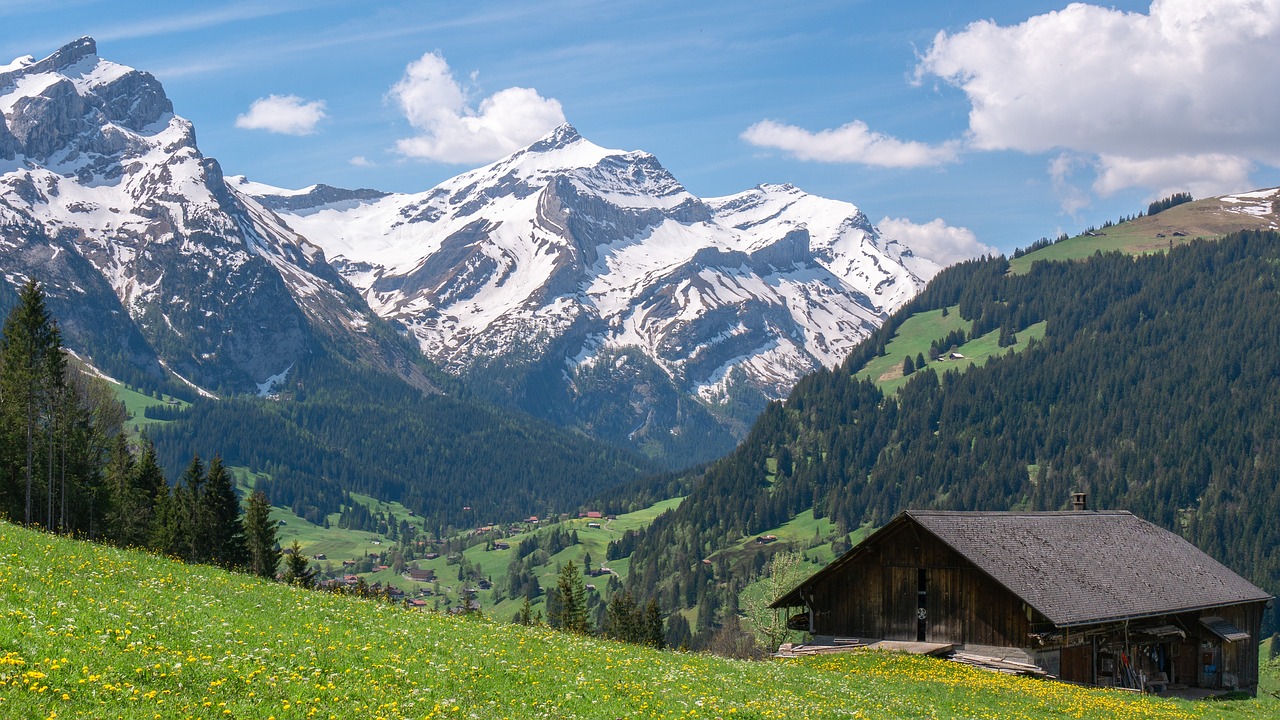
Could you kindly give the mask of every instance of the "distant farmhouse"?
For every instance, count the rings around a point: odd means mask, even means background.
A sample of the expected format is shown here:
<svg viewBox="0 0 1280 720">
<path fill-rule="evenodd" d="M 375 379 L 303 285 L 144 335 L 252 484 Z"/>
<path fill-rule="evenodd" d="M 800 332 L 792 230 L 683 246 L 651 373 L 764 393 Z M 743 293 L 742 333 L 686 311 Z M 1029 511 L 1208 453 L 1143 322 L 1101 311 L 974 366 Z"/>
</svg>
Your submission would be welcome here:
<svg viewBox="0 0 1280 720">
<path fill-rule="evenodd" d="M 1085 512 L 1081 496 L 1075 512 L 905 512 L 774 603 L 774 608 L 804 608 L 791 619 L 792 627 L 823 636 L 953 644 L 957 649 L 1032 663 L 1065 682 L 1156 692 L 1172 688 L 1235 689 L 1256 694 L 1259 672 L 1259 646 L 1263 609 L 1272 598 L 1180 537 L 1126 512 Z"/>
</svg>

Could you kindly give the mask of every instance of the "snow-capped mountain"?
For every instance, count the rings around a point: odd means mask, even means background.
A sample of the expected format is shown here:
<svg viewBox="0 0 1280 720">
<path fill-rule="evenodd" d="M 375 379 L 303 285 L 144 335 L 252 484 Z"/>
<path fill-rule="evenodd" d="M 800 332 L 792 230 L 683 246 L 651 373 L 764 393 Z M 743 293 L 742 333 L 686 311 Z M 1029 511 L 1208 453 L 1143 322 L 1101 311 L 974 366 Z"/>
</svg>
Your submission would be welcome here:
<svg viewBox="0 0 1280 720">
<path fill-rule="evenodd" d="M 904 260 L 929 273 L 933 268 L 878 232 L 854 205 L 812 196 L 790 186 L 761 186 L 735 196 L 703 200 L 690 194 L 651 154 L 604 149 L 565 124 L 522 151 L 418 194 L 387 194 L 317 186 L 293 192 L 229 177 L 229 185 L 275 211 L 295 231 L 317 244 L 381 317 L 397 320 L 417 337 L 423 352 L 451 371 L 480 380 L 534 412 L 572 423 L 591 387 L 630 398 L 609 404 L 615 440 L 638 442 L 681 433 L 698 405 L 716 414 L 735 391 L 752 394 L 751 411 L 758 411 L 763 397 L 783 396 L 798 378 L 820 366 L 834 364 L 923 285 Z M 655 366 L 660 372 L 641 372 L 634 364 Z"/>
<path fill-rule="evenodd" d="M 366 331 L 374 317 L 360 297 L 326 262 L 323 253 L 255 201 L 227 187 L 217 162 L 200 154 L 191 123 L 176 115 L 159 82 L 152 75 L 101 59 L 91 38 L 81 38 L 38 62 L 27 56 L 0 69 L 0 265 L 10 286 L 32 276 L 45 283 L 51 308 L 62 321 L 67 344 L 110 372 L 128 377 L 175 378 L 203 392 L 269 390 L 293 365 L 325 343 L 335 343 L 371 362 L 399 366 Z"/>
<path fill-rule="evenodd" d="M 224 176 L 217 162 L 200 154 L 191 124 L 177 115 L 154 76 L 98 58 L 92 38 L 82 38 L 39 62 L 27 57 L 0 67 L 0 238 L 0 307 L 27 276 L 43 280 L 69 346 L 103 370 L 136 383 L 183 382 L 203 392 L 270 392 L 303 359 L 323 348 L 353 362 L 380 366 L 428 389 L 419 357 L 386 330 L 400 325 L 427 355 L 491 399 L 675 462 L 708 458 L 728 447 L 768 398 L 782 396 L 802 374 L 833 363 L 917 291 L 934 267 L 878 233 L 856 207 L 781 186 L 762 186 L 731 197 L 703 200 L 688 192 L 651 154 L 601 149 L 566 124 L 522 151 L 415 195 L 317 186 L 294 192 Z"/>
</svg>

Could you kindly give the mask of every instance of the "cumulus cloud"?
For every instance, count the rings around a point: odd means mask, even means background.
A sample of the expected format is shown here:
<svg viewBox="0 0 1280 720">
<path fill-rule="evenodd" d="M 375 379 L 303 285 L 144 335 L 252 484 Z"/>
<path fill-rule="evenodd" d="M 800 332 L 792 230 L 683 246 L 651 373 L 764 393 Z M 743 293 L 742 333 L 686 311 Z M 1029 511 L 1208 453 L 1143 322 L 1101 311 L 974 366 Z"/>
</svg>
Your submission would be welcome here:
<svg viewBox="0 0 1280 720">
<path fill-rule="evenodd" d="M 306 135 L 314 133 L 319 122 L 327 117 L 324 101 L 307 101 L 295 95 L 272 95 L 255 100 L 247 112 L 236 117 L 235 126 L 244 129 L 258 129 L 276 133 L 292 135 Z"/>
<path fill-rule="evenodd" d="M 449 163 L 467 163 L 492 161 L 534 142 L 565 121 L 561 104 L 555 99 L 543 97 L 534 89 L 515 87 L 500 90 L 474 104 L 454 78 L 446 61 L 438 53 L 428 53 L 408 65 L 403 76 L 391 89 L 390 95 L 419 134 L 396 142 L 397 151 L 407 156 Z"/>
<path fill-rule="evenodd" d="M 755 146 L 779 149 L 800 160 L 840 163 L 853 163 L 880 167 L 905 168 L 938 165 L 955 159 L 959 149 L 957 141 L 934 145 L 913 141 L 905 141 L 871 130 L 864 122 L 856 120 L 838 128 L 815 132 L 765 119 L 749 127 L 740 137 L 745 141 Z"/>
<path fill-rule="evenodd" d="M 1006 28 L 990 21 L 975 22 L 956 34 L 939 32 L 917 66 L 917 79 L 933 75 L 963 90 L 971 104 L 968 144 L 975 149 L 1020 151 L 1030 153 L 1064 150 L 1096 158 L 1098 176 L 1093 190 L 1106 194 L 1127 187 L 1187 189 L 1195 185 L 1210 194 L 1246 187 L 1249 168 L 1256 163 L 1280 165 L 1280 148 L 1273 139 L 1280 122 L 1280 74 L 1272 71 L 1280 61 L 1280 0 L 1155 0 L 1146 14 L 1077 3 Z"/>
<path fill-rule="evenodd" d="M 361 156 L 355 156 L 349 159 L 349 164 L 358 167 L 372 167 L 376 164 L 364 156 L 360 155 Z"/>
<path fill-rule="evenodd" d="M 1200 197 L 1254 189 L 1249 179 L 1253 164 L 1246 159 L 1235 156 L 1211 153 L 1194 155 L 1180 154 L 1166 157 L 1140 158 L 1106 155 L 1100 157 L 1097 165 L 1098 175 L 1093 187 L 1098 194 L 1106 195 L 1127 187 L 1143 187 L 1156 189 L 1155 195 L 1164 196 L 1180 191 L 1190 192 L 1193 196 Z"/>
<path fill-rule="evenodd" d="M 975 257 L 997 254 L 997 250 L 980 242 L 972 231 L 963 227 L 950 226 L 939 218 L 923 224 L 918 224 L 906 219 L 884 217 L 877 225 L 882 235 L 897 240 L 912 249 L 914 254 L 931 261 L 942 267 Z"/>
</svg>

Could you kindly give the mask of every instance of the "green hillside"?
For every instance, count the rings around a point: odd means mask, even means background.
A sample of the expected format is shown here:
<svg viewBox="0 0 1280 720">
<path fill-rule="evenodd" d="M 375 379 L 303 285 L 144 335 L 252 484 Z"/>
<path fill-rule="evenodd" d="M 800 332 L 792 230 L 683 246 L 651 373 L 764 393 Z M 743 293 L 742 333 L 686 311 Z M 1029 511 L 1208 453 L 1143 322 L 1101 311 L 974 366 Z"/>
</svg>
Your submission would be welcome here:
<svg viewBox="0 0 1280 720">
<path fill-rule="evenodd" d="M 1027 274 L 1013 274 L 1004 258 L 967 262 L 944 271 L 912 302 L 852 352 L 842 368 L 817 372 L 801 381 L 785 402 L 770 405 L 737 451 L 701 472 L 677 510 L 655 520 L 631 557 L 633 591 L 659 597 L 665 608 L 712 607 L 718 624 L 725 622 L 741 588 L 759 574 L 759 562 L 749 555 L 728 563 L 700 562 L 803 517 L 826 520 L 814 539 L 796 544 L 814 559 L 847 544 L 850 531 L 882 524 L 903 509 L 996 510 L 1054 510 L 1069 507 L 1071 491 L 1085 491 L 1096 509 L 1125 509 L 1181 534 L 1263 588 L 1280 592 L 1280 429 L 1280 233 L 1248 232 L 1184 245 L 1165 253 L 1135 256 L 1113 253 L 1075 262 L 1036 263 Z M 1028 339 L 1023 347 L 995 348 L 982 365 L 932 361 L 905 380 L 883 377 L 885 371 L 958 329 L 984 342 L 994 334 Z"/>
<path fill-rule="evenodd" d="M 173 421 L 154 428 L 151 433 L 159 458 L 172 477 L 196 452 L 205 457 L 220 454 L 228 466 L 244 466 L 270 479 L 261 486 L 273 505 L 293 508 L 317 521 L 340 510 L 345 492 L 356 493 L 401 504 L 428 520 L 434 533 L 475 525 L 477 515 L 488 521 L 508 521 L 578 505 L 595 493 L 654 469 L 640 458 L 581 435 L 464 397 L 420 394 L 399 379 L 370 368 L 350 367 L 319 357 L 297 364 L 290 389 L 273 398 L 242 397 L 198 402 Z"/>
<path fill-rule="evenodd" d="M 1002 676 L 938 660 L 868 652 L 791 661 L 745 662 L 654 650 L 480 619 L 470 620 L 272 584 L 248 577 L 0 525 L 0 716 L 16 718 L 468 718 L 834 718 L 981 718 L 1273 718 L 1280 706 L 1271 699 L 1192 704 Z"/>
<path fill-rule="evenodd" d="M 1270 212 L 1244 212 L 1239 202 L 1230 202 L 1221 196 L 1179 204 L 1153 215 L 1145 215 L 1064 239 L 1011 260 L 1010 271 L 1021 274 L 1028 271 L 1032 263 L 1042 260 L 1079 260 L 1100 252 L 1121 252 L 1132 255 L 1162 252 L 1187 243 L 1196 238 L 1218 239 L 1230 233 L 1245 230 L 1266 230 L 1280 228 L 1280 211 L 1272 198 Z M 1273 191 L 1256 191 L 1249 195 L 1280 197 Z"/>
</svg>

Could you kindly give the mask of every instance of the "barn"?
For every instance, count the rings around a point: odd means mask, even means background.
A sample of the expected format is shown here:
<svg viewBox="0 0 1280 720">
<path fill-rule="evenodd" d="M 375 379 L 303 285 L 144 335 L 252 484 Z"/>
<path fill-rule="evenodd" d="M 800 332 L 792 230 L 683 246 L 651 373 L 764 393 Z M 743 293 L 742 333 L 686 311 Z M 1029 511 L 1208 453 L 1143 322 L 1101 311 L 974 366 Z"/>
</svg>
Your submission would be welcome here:
<svg viewBox="0 0 1280 720">
<path fill-rule="evenodd" d="M 1262 614 L 1271 597 L 1180 537 L 1126 512 L 1080 510 L 1068 512 L 964 512 L 906 511 L 775 602 L 774 608 L 803 608 L 792 620 L 793 626 L 819 636 L 954 644 L 957 648 L 1034 663 L 1063 681 L 1156 692 L 1172 687 L 1218 691 L 1236 689 L 1256 694 Z"/>
</svg>

